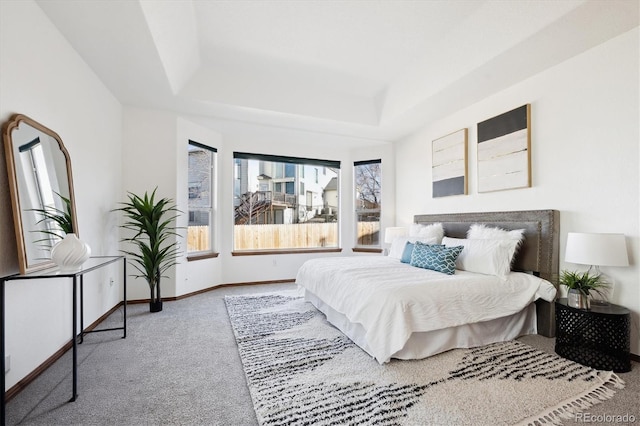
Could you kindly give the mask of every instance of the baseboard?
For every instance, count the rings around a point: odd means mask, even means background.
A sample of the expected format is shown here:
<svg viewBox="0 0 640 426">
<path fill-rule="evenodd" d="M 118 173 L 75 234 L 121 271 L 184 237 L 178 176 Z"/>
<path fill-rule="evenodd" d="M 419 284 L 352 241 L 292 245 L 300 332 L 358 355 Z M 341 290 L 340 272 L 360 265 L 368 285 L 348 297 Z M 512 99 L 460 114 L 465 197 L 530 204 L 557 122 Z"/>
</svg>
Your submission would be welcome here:
<svg viewBox="0 0 640 426">
<path fill-rule="evenodd" d="M 182 295 L 178 296 L 162 298 L 162 301 L 173 301 L 180 300 L 197 295 L 209 292 L 220 288 L 238 286 L 242 286 L 259 285 L 270 284 L 291 283 L 295 282 L 295 279 L 282 279 L 278 280 L 257 281 L 249 282 L 243 282 L 222 284 L 209 287 Z M 128 300 L 127 303 L 130 304 L 136 304 L 149 303 L 151 299 L 136 299 L 134 300 Z"/>
<path fill-rule="evenodd" d="M 7 402 L 18 394 L 39 376 L 64 355 L 67 351 L 71 349 L 73 345 L 73 340 L 71 339 L 66 343 L 57 351 L 30 373 L 5 392 L 5 402 Z M 110 315 L 122 306 L 124 302 L 120 302 L 83 330 L 84 331 L 90 331 L 94 329 Z"/>
<path fill-rule="evenodd" d="M 68 342 L 30 373 L 5 392 L 5 403 L 18 394 L 59 359 L 69 350 L 72 348 L 73 341 L 69 340 Z M 295 279 L 285 279 L 283 280 L 276 280 L 249 282 L 231 283 L 214 286 L 175 297 L 166 298 L 162 298 L 163 301 L 175 301 L 190 297 L 224 287 L 283 283 L 295 282 Z M 120 302 L 100 317 L 90 325 L 86 327 L 83 331 L 90 331 L 94 329 L 110 315 L 124 304 Z M 149 303 L 151 299 L 140 299 L 136 300 L 127 300 L 127 304 L 134 304 Z"/>
<path fill-rule="evenodd" d="M 5 392 L 5 403 L 9 401 L 18 394 L 40 375 L 65 354 L 68 350 L 72 348 L 72 341 L 69 341 L 62 347 L 46 360 L 42 364 Z"/>
</svg>

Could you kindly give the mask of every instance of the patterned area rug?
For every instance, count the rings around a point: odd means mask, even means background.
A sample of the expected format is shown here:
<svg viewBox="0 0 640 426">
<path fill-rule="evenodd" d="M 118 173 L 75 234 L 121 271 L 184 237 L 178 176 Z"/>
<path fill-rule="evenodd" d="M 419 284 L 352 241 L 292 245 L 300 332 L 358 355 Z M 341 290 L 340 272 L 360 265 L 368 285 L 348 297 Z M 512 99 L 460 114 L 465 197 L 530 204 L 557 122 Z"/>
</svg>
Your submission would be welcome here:
<svg viewBox="0 0 640 426">
<path fill-rule="evenodd" d="M 574 418 L 575 413 L 614 396 L 614 388 L 622 388 L 625 384 L 615 373 L 598 371 L 516 341 L 495 344 L 473 349 L 457 349 L 417 361 L 392 361 L 382 366 L 327 322 L 323 314 L 294 293 L 271 293 L 251 296 L 229 296 L 225 300 L 238 345 L 257 417 L 261 425 L 466 425 L 561 424 L 562 418 Z"/>
</svg>

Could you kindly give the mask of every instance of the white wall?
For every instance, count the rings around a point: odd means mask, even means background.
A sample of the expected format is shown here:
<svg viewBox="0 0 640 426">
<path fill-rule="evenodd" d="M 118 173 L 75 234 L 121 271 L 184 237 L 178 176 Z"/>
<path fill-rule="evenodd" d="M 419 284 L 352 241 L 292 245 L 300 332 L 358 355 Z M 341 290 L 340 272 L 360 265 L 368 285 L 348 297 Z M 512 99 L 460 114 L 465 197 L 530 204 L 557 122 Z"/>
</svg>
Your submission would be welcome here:
<svg viewBox="0 0 640 426">
<path fill-rule="evenodd" d="M 118 255 L 118 228 L 110 212 L 121 195 L 121 158 L 122 112 L 120 105 L 33 1 L 0 1 L 0 121 L 6 122 L 13 113 L 23 113 L 60 134 L 71 158 L 80 237 L 89 244 L 96 255 Z M 6 285 L 6 353 L 11 356 L 11 370 L 6 376 L 6 389 L 11 387 L 71 340 L 71 284 L 69 280 L 48 280 L 44 281 L 13 281 Z M 89 325 L 119 302 L 121 277 L 118 265 L 87 274 L 85 281 L 85 325 Z M 1 246 L 0 275 L 6 275 L 19 272 L 4 157 L 0 162 L 0 242 Z M 116 286 L 109 286 L 109 279 L 114 277 Z"/>
<path fill-rule="evenodd" d="M 120 197 L 120 201 L 127 201 L 130 192 L 143 198 L 145 191 L 150 195 L 156 189 L 155 199 L 166 198 L 176 201 L 177 189 L 176 181 L 178 173 L 177 142 L 178 123 L 175 114 L 169 112 L 131 107 L 125 107 L 123 111 L 123 137 L 122 160 L 123 190 Z M 150 291 L 147 282 L 142 278 L 131 277 L 128 281 L 128 298 L 132 300 L 149 299 Z M 182 264 L 167 271 L 167 276 L 161 279 L 161 295 L 163 297 L 176 297 L 176 275 L 182 273 Z M 129 273 L 138 273 L 132 265 Z"/>
<path fill-rule="evenodd" d="M 640 312 L 639 165 L 639 32 L 637 28 L 557 66 L 427 126 L 396 144 L 396 215 L 400 224 L 409 224 L 414 214 L 427 213 L 515 210 L 528 209 L 555 209 L 561 211 L 561 236 L 560 245 L 561 269 L 584 270 L 581 266 L 563 262 L 567 232 L 602 232 L 625 233 L 628 245 L 630 268 L 601 268 L 616 282 L 612 302 L 623 305 L 632 310 L 632 353 L 640 354 L 638 327 Z M 477 190 L 476 148 L 476 123 L 527 103 L 532 104 L 532 170 L 533 184 L 531 188 L 479 194 Z M 469 195 L 435 199 L 431 198 L 431 141 L 466 126 L 469 130 Z"/>
</svg>

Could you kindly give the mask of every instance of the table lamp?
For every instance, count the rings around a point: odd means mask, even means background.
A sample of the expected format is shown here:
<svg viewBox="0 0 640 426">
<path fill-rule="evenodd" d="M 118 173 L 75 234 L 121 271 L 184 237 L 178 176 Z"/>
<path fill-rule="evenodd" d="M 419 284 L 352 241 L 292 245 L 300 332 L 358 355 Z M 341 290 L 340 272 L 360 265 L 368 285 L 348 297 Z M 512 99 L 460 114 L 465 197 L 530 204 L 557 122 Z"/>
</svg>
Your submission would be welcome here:
<svg viewBox="0 0 640 426">
<path fill-rule="evenodd" d="M 399 237 L 403 237 L 407 236 L 408 232 L 407 228 L 403 227 L 386 227 L 384 234 L 384 242 L 390 247 L 394 240 Z M 388 249 L 385 249 L 385 254 L 389 255 L 388 254 Z"/>
<path fill-rule="evenodd" d="M 597 274 L 601 274 L 599 266 L 607 266 L 624 267 L 629 265 L 625 236 L 623 234 L 609 233 L 568 233 L 565 252 L 565 261 L 571 263 L 589 265 L 589 273 L 593 267 Z M 613 291 L 612 283 L 609 283 L 608 297 L 612 296 Z M 599 301 L 606 304 L 606 300 Z"/>
</svg>

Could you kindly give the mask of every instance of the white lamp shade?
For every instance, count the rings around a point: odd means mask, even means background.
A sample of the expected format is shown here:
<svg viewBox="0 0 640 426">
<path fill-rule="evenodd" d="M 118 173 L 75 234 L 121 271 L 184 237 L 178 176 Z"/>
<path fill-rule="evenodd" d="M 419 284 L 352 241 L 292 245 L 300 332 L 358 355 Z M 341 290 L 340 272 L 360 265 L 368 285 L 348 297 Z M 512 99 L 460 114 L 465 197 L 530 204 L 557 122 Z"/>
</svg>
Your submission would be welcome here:
<svg viewBox="0 0 640 426">
<path fill-rule="evenodd" d="M 622 234 L 598 233 L 568 233 L 565 254 L 565 261 L 570 263 L 599 266 L 629 266 L 625 236 Z"/>
<path fill-rule="evenodd" d="M 408 232 L 408 229 L 404 227 L 387 227 L 389 228 L 385 228 L 384 238 L 384 242 L 387 244 L 391 244 L 394 240 L 395 238 L 407 236 Z"/>
</svg>

